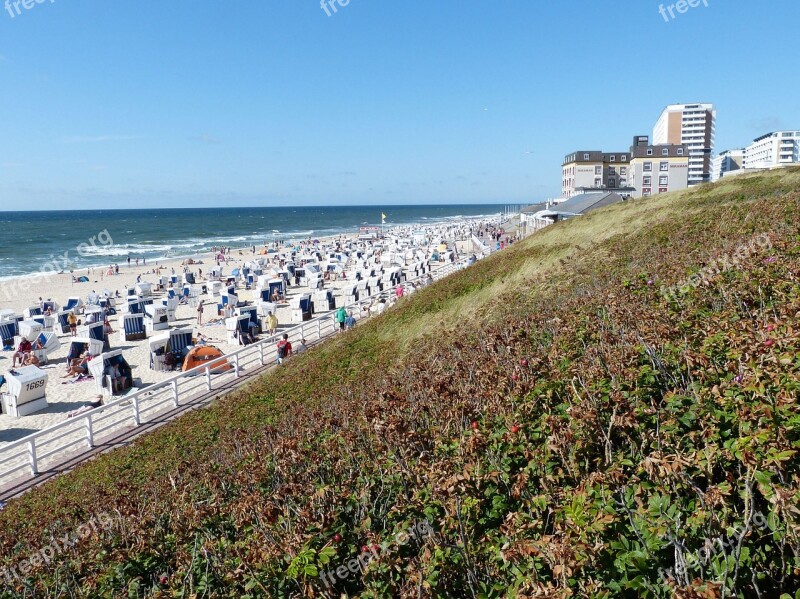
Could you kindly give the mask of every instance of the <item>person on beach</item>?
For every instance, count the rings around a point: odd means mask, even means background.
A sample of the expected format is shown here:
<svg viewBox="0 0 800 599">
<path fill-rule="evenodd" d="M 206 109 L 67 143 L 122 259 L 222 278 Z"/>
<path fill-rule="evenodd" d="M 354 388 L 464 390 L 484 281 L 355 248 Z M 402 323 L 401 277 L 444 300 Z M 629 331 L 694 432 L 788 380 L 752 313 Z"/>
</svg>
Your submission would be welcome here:
<svg viewBox="0 0 800 599">
<path fill-rule="evenodd" d="M 306 351 L 308 348 L 307 344 L 306 339 L 303 338 L 299 343 L 296 348 L 297 349 L 293 349 L 293 354 L 300 354 Z"/>
<path fill-rule="evenodd" d="M 198 325 L 202 325 L 202 319 L 204 310 L 204 306 L 202 300 L 201 300 L 198 305 L 197 310 L 197 323 Z"/>
<path fill-rule="evenodd" d="M 12 355 L 12 368 L 16 367 L 17 363 L 17 360 L 19 360 L 21 365 L 25 365 L 23 363 L 24 361 L 32 351 L 32 343 L 25 338 L 23 338 L 20 342 L 16 352 Z"/>
<path fill-rule="evenodd" d="M 111 325 L 109 320 L 106 316 L 103 321 L 104 327 L 104 332 L 106 335 L 113 334 L 114 332 Z"/>
<path fill-rule="evenodd" d="M 285 333 L 282 339 L 278 342 L 277 347 L 277 361 L 278 365 L 282 365 L 285 359 L 291 357 L 292 353 L 292 345 L 288 339 L 288 334 Z"/>
<path fill-rule="evenodd" d="M 38 367 L 41 363 L 34 353 L 29 353 L 23 360 L 19 366 L 34 366 Z"/>
<path fill-rule="evenodd" d="M 343 331 L 345 327 L 345 322 L 347 318 L 347 313 L 346 309 L 341 305 L 337 310 L 335 314 L 335 321 L 338 325 L 340 331 Z"/>
<path fill-rule="evenodd" d="M 67 321 L 69 328 L 71 336 L 77 336 L 77 317 L 74 312 L 69 312 L 67 317 Z"/>
<path fill-rule="evenodd" d="M 357 322 L 352 313 L 353 312 L 350 312 L 345 320 L 345 329 L 347 330 L 351 330 L 356 326 L 356 322 Z"/>
<path fill-rule="evenodd" d="M 67 378 L 78 375 L 88 375 L 88 364 L 92 359 L 91 354 L 87 351 L 79 358 L 74 359 L 68 368 L 67 374 L 61 378 Z"/>
<path fill-rule="evenodd" d="M 269 310 L 267 318 L 267 330 L 270 336 L 274 336 L 276 332 L 278 325 L 278 320 L 277 316 L 272 313 L 273 312 Z"/>
</svg>

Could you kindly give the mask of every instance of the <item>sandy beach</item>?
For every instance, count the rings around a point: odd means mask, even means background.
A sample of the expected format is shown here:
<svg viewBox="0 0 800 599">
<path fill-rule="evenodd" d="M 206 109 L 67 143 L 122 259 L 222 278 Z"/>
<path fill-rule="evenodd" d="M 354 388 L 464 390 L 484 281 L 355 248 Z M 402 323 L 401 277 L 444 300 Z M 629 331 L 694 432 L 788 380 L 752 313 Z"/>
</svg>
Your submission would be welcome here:
<svg viewBox="0 0 800 599">
<path fill-rule="evenodd" d="M 126 287 L 133 288 L 139 280 L 155 284 L 159 277 L 155 269 L 160 266 L 160 275 L 183 274 L 185 258 L 136 265 L 135 261 L 119 263 L 119 274 L 110 275 L 98 269 L 75 271 L 74 276 L 87 276 L 90 282 L 76 283 L 70 273 L 53 275 L 26 290 L 20 286 L 13 286 L 14 296 L 0 292 L 0 309 L 9 309 L 21 314 L 25 308 L 38 305 L 39 299 L 52 300 L 64 307 L 68 297 L 79 296 L 85 302 L 91 292 L 102 293 L 104 289 L 114 294 L 118 291 L 124 297 Z M 69 349 L 69 334 L 61 334 L 59 329 L 60 348 L 48 356 L 48 363 L 40 367 L 49 374 L 46 389 L 47 409 L 19 419 L 6 414 L 0 415 L 0 447 L 69 418 L 68 414 L 98 399 L 98 390 L 92 378 L 73 383 L 73 378 L 64 378 L 67 353 Z M 148 340 L 122 341 L 119 335 L 120 306 L 121 300 L 117 300 L 117 314 L 109 319 L 114 332 L 109 337 L 111 350 L 122 349 L 140 390 L 174 376 L 175 372 L 161 372 L 150 369 L 150 353 Z M 189 304 L 179 304 L 176 313 L 176 321 L 170 327 L 190 327 L 195 335 L 202 334 L 226 355 L 241 347 L 229 344 L 224 319 L 217 315 L 217 299 L 203 294 L 204 312 L 203 325 L 197 326 L 197 309 Z M 245 263 L 256 258 L 269 258 L 274 255 L 260 255 L 261 248 L 231 249 L 226 256 L 230 262 L 221 264 L 224 277 Z M 277 312 L 280 329 L 291 328 L 291 311 L 288 301 L 299 294 L 309 292 L 308 288 L 291 285 L 287 291 L 286 302 L 280 303 Z M 204 277 L 216 265 L 215 254 L 209 253 L 193 257 L 195 264 L 186 267 L 197 276 L 202 269 Z M 325 281 L 325 289 L 333 290 L 337 305 L 341 305 L 342 289 L 353 281 L 339 279 Z M 474 251 L 472 240 L 461 231 L 458 235 L 462 241 L 451 240 L 461 257 Z M 355 243 L 356 235 L 320 240 L 320 247 L 334 248 L 336 242 Z M 6 374 L 11 368 L 13 351 L 4 351 L 0 356 L 0 374 Z M 252 302 L 255 298 L 254 291 L 238 289 L 239 300 Z M 426 253 L 426 259 L 430 258 L 432 248 L 427 245 L 415 248 Z M 404 237 L 411 231 L 399 230 L 393 234 Z M 165 296 L 162 290 L 153 294 L 156 299 Z M 434 233 L 440 230 L 434 227 L 428 230 Z M 459 232 L 459 228 L 451 226 L 453 232 Z"/>
</svg>

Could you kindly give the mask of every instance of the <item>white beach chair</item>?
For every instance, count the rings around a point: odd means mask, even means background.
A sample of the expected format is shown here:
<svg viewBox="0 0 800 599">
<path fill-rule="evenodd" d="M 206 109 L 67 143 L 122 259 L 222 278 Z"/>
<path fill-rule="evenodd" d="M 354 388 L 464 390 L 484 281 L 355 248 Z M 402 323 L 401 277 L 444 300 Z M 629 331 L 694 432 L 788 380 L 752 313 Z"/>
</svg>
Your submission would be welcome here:
<svg viewBox="0 0 800 599">
<path fill-rule="evenodd" d="M 2 394 L 2 402 L 3 412 L 15 418 L 20 418 L 47 409 L 46 390 L 48 376 L 47 372 L 35 366 L 25 366 L 6 373 L 7 392 Z"/>
</svg>

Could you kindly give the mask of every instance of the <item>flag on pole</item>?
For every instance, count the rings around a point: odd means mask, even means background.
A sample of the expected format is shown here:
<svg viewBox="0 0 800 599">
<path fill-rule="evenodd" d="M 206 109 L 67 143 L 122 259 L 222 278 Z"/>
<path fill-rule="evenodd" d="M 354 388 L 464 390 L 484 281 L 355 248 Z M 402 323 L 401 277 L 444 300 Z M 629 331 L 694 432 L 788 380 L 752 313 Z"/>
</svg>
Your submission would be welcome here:
<svg viewBox="0 0 800 599">
<path fill-rule="evenodd" d="M 387 218 L 385 214 L 383 212 L 381 215 L 382 220 L 382 224 L 385 224 L 386 222 L 386 218 Z"/>
</svg>

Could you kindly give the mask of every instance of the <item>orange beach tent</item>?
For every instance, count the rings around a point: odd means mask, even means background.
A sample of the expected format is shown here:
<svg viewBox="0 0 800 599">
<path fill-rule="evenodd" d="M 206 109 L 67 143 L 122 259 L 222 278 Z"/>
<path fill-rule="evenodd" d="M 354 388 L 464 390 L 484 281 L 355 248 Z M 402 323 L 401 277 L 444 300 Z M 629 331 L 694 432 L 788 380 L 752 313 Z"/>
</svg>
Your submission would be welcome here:
<svg viewBox="0 0 800 599">
<path fill-rule="evenodd" d="M 220 373 L 229 371 L 232 367 L 226 359 L 223 353 L 217 348 L 213 346 L 195 346 L 187 355 L 184 361 L 182 370 L 185 372 L 201 366 L 209 368 L 214 373 Z"/>
</svg>

